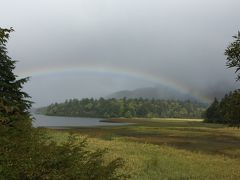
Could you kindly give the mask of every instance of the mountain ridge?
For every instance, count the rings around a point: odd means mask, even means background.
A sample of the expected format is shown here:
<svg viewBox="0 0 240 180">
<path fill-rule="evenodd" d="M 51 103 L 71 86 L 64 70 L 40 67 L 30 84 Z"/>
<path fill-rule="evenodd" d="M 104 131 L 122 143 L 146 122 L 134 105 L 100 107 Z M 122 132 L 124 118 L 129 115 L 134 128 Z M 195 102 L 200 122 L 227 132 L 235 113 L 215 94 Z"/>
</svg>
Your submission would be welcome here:
<svg viewBox="0 0 240 180">
<path fill-rule="evenodd" d="M 114 98 L 119 99 L 123 98 L 132 99 L 137 98 L 150 99 L 154 99 L 173 100 L 179 100 L 183 101 L 185 100 L 196 101 L 200 101 L 201 103 L 201 100 L 189 94 L 180 92 L 171 88 L 162 86 L 158 86 L 156 87 L 149 87 L 139 88 L 132 90 L 123 90 L 115 92 L 105 97 L 106 98 Z"/>
</svg>

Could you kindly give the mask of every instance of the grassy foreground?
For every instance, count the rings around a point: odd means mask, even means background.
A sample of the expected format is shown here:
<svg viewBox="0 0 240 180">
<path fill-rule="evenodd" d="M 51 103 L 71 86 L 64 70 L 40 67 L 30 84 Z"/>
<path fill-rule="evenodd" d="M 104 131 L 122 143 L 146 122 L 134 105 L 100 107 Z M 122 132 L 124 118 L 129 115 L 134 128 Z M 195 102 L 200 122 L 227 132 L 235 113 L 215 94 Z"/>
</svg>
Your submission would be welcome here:
<svg viewBox="0 0 240 180">
<path fill-rule="evenodd" d="M 125 160 L 126 165 L 123 171 L 132 175 L 132 179 L 180 179 L 240 179 L 240 129 L 229 128 L 222 125 L 204 123 L 200 120 L 170 119 L 113 119 L 114 122 L 128 122 L 135 123 L 126 126 L 104 127 L 86 128 L 82 128 L 71 130 L 45 130 L 58 142 L 64 141 L 70 132 L 83 136 L 88 136 L 89 149 L 102 148 L 108 148 L 109 152 L 106 157 L 106 161 L 117 157 L 121 157 Z"/>
</svg>

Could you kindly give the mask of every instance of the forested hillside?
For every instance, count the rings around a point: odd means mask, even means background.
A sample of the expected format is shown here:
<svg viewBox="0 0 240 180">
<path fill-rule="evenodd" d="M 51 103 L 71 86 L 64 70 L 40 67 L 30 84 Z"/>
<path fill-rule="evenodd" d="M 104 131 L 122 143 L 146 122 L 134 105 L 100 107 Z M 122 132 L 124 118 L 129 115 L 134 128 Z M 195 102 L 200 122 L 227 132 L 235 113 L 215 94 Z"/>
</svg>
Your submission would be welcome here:
<svg viewBox="0 0 240 180">
<path fill-rule="evenodd" d="M 140 99 L 105 99 L 101 98 L 99 99 L 84 99 L 80 100 L 74 99 L 67 100 L 63 103 L 56 103 L 44 108 L 38 109 L 38 112 L 48 115 L 67 116 L 92 117 L 102 117 L 106 118 L 113 117 L 166 117 L 173 118 L 171 117 L 184 118 L 201 118 L 203 113 L 206 109 L 206 105 L 196 102 L 187 101 L 167 100 L 151 100 L 139 98 Z"/>
<path fill-rule="evenodd" d="M 109 95 L 105 98 L 111 98 L 122 99 L 125 97 L 128 99 L 139 99 L 137 98 L 149 99 L 170 100 L 168 99 L 175 100 L 183 100 L 181 101 L 189 100 L 194 101 L 199 100 L 191 95 L 192 94 L 187 93 L 183 93 L 179 91 L 169 87 L 166 87 L 162 85 L 159 85 L 155 87 L 150 87 L 140 88 L 133 90 L 125 90 L 116 92 Z"/>
</svg>

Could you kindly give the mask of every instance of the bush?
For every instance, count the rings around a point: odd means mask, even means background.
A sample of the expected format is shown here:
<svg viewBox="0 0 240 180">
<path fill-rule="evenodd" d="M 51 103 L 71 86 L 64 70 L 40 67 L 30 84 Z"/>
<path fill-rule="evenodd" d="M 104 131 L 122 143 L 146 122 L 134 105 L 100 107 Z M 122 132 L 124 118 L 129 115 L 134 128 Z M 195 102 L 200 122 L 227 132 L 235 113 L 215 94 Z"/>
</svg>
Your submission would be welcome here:
<svg viewBox="0 0 240 180">
<path fill-rule="evenodd" d="M 118 174 L 117 170 L 123 166 L 123 159 L 118 158 L 109 162 L 103 161 L 107 151 L 105 150 L 101 150 L 91 151 L 87 150 L 87 143 L 86 139 L 80 139 L 73 135 L 69 136 L 67 141 L 61 144 L 57 144 L 46 136 L 42 130 L 26 130 L 23 126 L 19 124 L 18 127 L 23 129 L 8 128 L 8 129 L 0 127 L 0 145 L 1 143 L 0 152 L 0 179 L 76 179 L 91 180 L 91 179 L 98 180 L 107 179 L 111 180 L 124 179 L 128 177 L 122 174 Z"/>
</svg>

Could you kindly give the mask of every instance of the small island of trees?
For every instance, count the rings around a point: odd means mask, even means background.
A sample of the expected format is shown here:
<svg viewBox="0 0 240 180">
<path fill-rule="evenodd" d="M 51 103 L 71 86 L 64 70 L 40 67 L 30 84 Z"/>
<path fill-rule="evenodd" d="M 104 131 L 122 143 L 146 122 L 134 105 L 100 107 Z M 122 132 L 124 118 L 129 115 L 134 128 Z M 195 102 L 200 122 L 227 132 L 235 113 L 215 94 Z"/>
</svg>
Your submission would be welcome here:
<svg viewBox="0 0 240 180">
<path fill-rule="evenodd" d="M 125 99 L 127 98 L 119 99 L 103 99 L 105 98 L 95 99 L 91 98 L 91 99 L 86 98 L 81 100 L 75 99 L 66 100 L 64 103 L 54 103 L 47 107 L 39 109 L 38 112 L 42 113 L 46 115 L 66 116 L 87 117 L 101 117 L 105 118 L 126 117 L 126 118 L 139 117 L 155 118 L 159 117 L 168 118 L 201 118 L 206 109 L 206 105 L 202 103 L 187 101 L 168 100 L 146 99 L 138 98 L 140 99 Z"/>
</svg>

